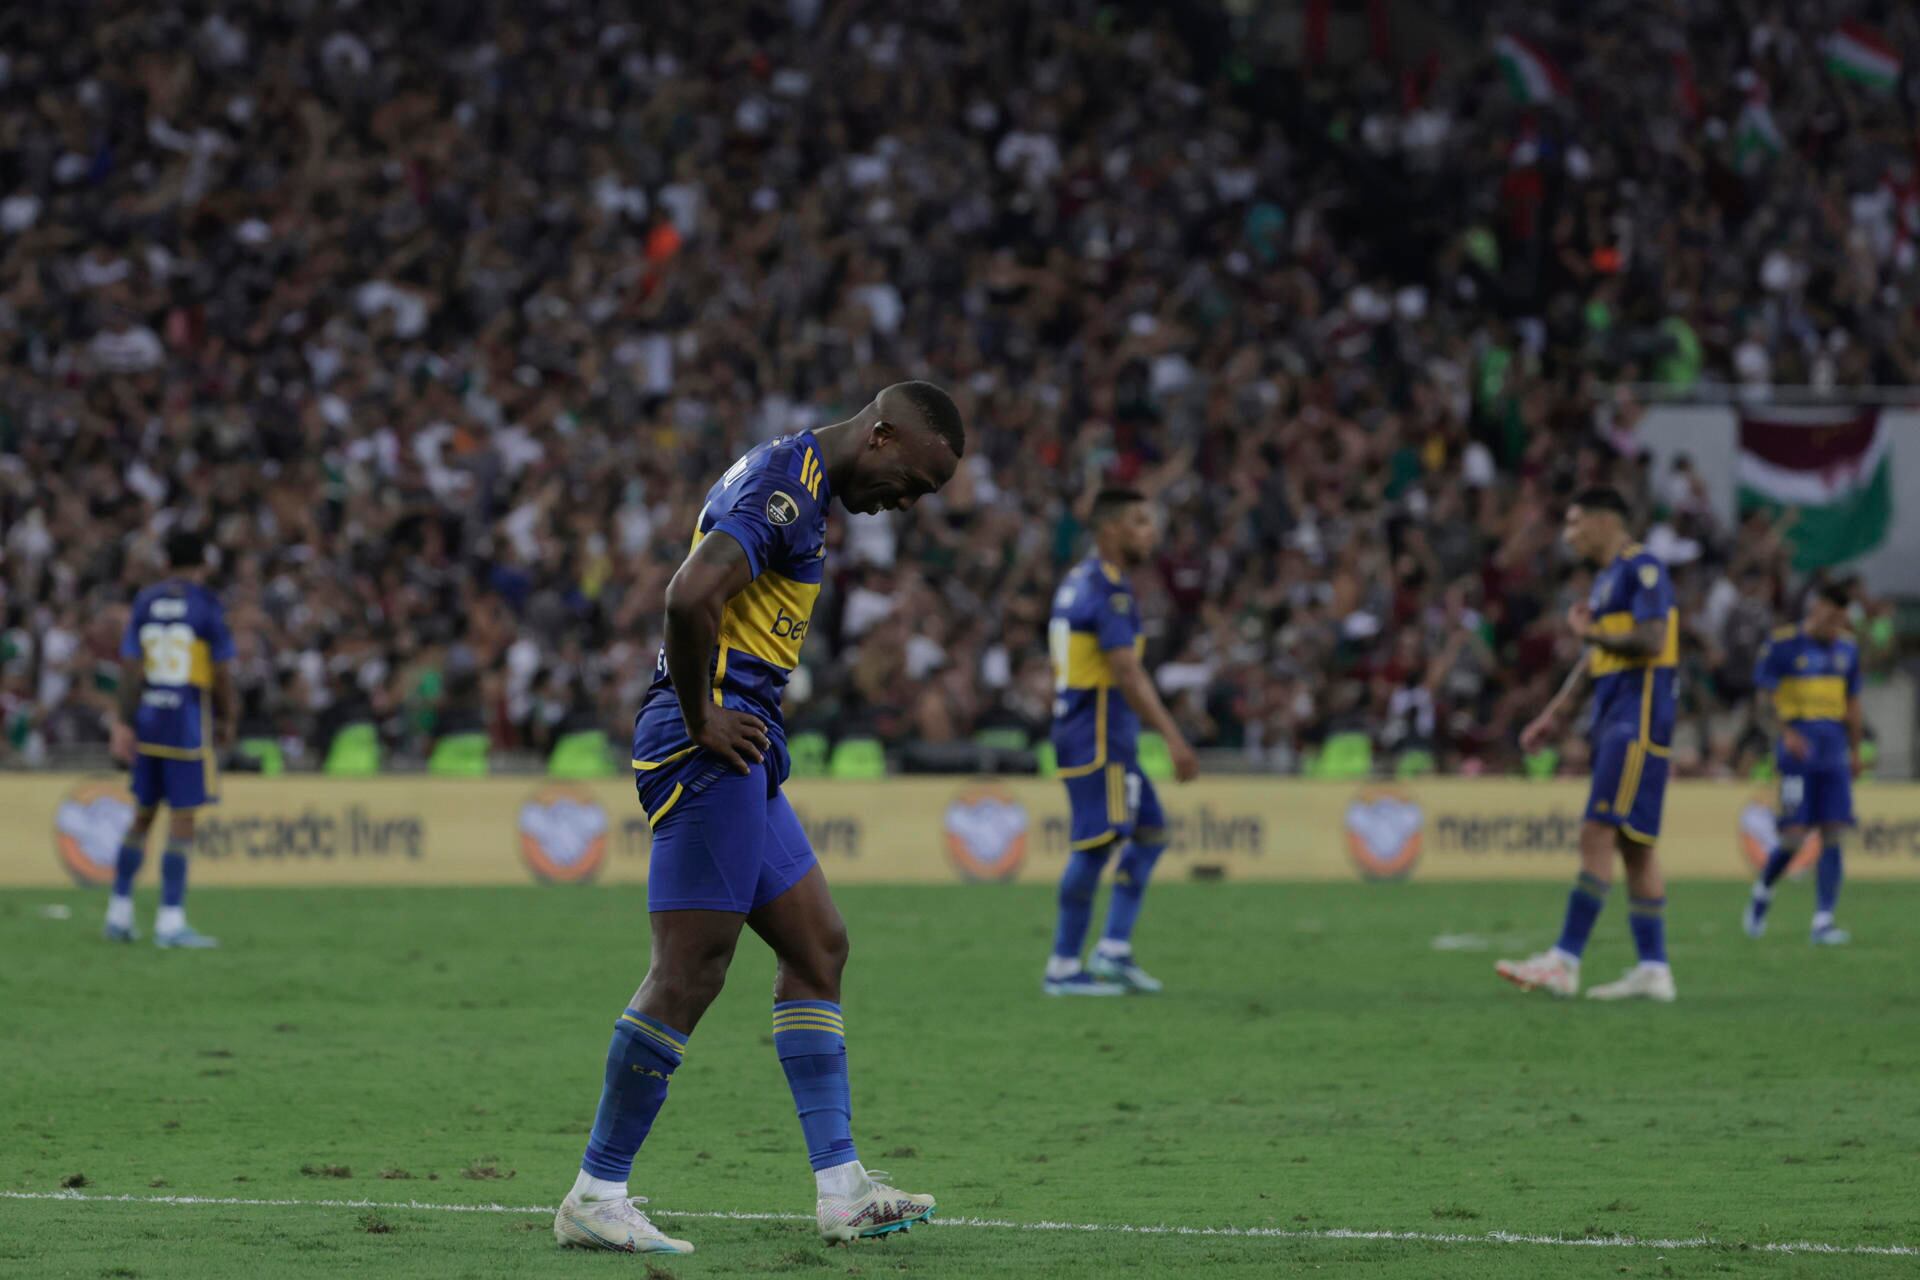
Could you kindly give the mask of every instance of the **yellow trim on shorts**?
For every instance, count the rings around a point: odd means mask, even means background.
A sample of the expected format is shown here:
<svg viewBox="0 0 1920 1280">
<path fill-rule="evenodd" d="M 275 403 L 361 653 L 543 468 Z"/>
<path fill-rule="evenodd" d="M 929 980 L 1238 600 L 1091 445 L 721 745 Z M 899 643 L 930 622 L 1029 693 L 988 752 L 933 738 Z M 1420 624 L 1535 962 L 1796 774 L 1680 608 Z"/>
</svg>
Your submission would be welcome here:
<svg viewBox="0 0 1920 1280">
<path fill-rule="evenodd" d="M 660 822 L 681 798 L 684 790 L 684 784 L 677 783 L 664 804 L 655 812 L 647 816 L 650 826 L 657 827 Z"/>
</svg>

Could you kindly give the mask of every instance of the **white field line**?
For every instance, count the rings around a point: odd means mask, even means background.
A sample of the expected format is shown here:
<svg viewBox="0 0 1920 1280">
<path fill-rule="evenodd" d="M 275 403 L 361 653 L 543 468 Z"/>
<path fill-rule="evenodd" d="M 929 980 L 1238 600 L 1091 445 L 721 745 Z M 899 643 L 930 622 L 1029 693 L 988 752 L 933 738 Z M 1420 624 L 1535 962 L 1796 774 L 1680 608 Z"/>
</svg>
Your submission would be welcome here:
<svg viewBox="0 0 1920 1280">
<path fill-rule="evenodd" d="M 929 1225 L 940 1228 L 1103 1233 L 1162 1236 L 1270 1239 L 1305 1241 L 1375 1241 L 1467 1245 L 1523 1245 L 1556 1247 L 1676 1250 L 1723 1248 L 1778 1254 L 1920 1257 L 1920 1246 L 1723 1240 L 1712 1237 L 1645 1238 L 1622 1235 L 1575 1237 L 1494 1230 L 1478 1234 L 1332 1228 L 1203 1227 L 1046 1221 L 1028 1222 L 972 1217 L 935 1218 Z M 554 1206 L 483 1203 L 461 1204 L 360 1199 L 298 1199 L 157 1195 L 88 1195 L 78 1191 L 34 1192 L 0 1190 L 0 1199 L 21 1201 L 146 1204 L 180 1206 L 339 1208 L 528 1215 L 552 1215 Z M 663 1219 L 709 1219 L 737 1221 L 812 1222 L 813 1214 L 774 1212 L 680 1211 L 649 1208 Z"/>
</svg>

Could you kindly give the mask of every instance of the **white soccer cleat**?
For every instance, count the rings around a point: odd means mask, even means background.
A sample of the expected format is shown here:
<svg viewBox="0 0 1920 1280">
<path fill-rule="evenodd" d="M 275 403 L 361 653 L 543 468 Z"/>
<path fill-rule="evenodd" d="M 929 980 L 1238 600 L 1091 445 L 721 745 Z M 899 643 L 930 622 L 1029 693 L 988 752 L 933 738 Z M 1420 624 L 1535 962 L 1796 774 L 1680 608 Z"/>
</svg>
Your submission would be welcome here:
<svg viewBox="0 0 1920 1280">
<path fill-rule="evenodd" d="M 1608 1001 L 1642 998 L 1665 1003 L 1673 1002 L 1678 994 L 1670 968 L 1665 965 L 1638 964 L 1626 972 L 1618 981 L 1594 987 L 1587 992 L 1587 998 Z"/>
<path fill-rule="evenodd" d="M 1541 989 L 1558 998 L 1575 996 L 1579 990 L 1579 963 L 1556 950 L 1549 950 L 1520 961 L 1504 960 L 1497 962 L 1495 967 L 1497 975 L 1526 991 Z"/>
<path fill-rule="evenodd" d="M 1812 929 L 1809 940 L 1813 946 L 1842 946 L 1850 943 L 1852 937 L 1848 931 L 1833 924 L 1828 924 Z"/>
<path fill-rule="evenodd" d="M 1767 917 L 1770 901 L 1751 896 L 1745 908 L 1742 921 L 1744 930 L 1749 938 L 1758 939 L 1762 937 L 1766 930 Z"/>
<path fill-rule="evenodd" d="M 1160 993 L 1163 989 L 1163 983 L 1149 974 L 1137 964 L 1131 952 L 1116 957 L 1097 952 L 1086 963 L 1086 971 L 1095 981 L 1120 984 L 1131 992 L 1146 994 Z"/>
<path fill-rule="evenodd" d="M 821 1238 L 828 1243 L 850 1243 L 857 1238 L 878 1237 L 905 1231 L 913 1225 L 927 1222 L 934 1214 L 936 1202 L 933 1196 L 906 1193 L 887 1185 L 881 1179 L 889 1175 L 868 1170 L 866 1192 L 849 1197 L 821 1196 L 817 1202 L 817 1217 Z"/>
<path fill-rule="evenodd" d="M 554 1222 L 554 1236 L 561 1246 L 631 1253 L 693 1254 L 694 1246 L 689 1242 L 669 1237 L 656 1228 L 638 1206 L 646 1202 L 644 1197 L 622 1198 L 588 1201 L 571 1192 L 558 1208 Z"/>
</svg>

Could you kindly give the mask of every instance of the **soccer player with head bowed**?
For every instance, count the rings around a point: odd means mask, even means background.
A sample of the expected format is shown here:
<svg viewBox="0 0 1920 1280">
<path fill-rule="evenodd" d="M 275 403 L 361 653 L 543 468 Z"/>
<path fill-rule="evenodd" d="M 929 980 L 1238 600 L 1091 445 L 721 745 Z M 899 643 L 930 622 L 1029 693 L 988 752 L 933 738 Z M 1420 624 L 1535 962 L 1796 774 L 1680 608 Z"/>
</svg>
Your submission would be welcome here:
<svg viewBox="0 0 1920 1280">
<path fill-rule="evenodd" d="M 764 443 L 737 461 L 710 490 L 693 532 L 693 547 L 667 588 L 664 645 L 635 726 L 633 761 L 639 800 L 653 831 L 648 882 L 652 960 L 643 982 L 615 1023 L 599 1105 L 577 1179 L 555 1216 L 555 1236 L 565 1245 L 628 1252 L 691 1253 L 693 1246 L 659 1231 L 628 1193 L 628 1177 L 703 1014 L 719 994 L 743 925 L 764 939 L 777 958 L 772 1017 L 773 1045 L 790 1087 L 816 1181 L 818 1230 L 828 1243 L 889 1234 L 932 1217 L 934 1198 L 900 1192 L 862 1166 L 853 1141 L 841 979 L 849 947 L 847 931 L 798 819 L 780 788 L 790 768 L 780 698 L 798 657 L 822 582 L 829 501 L 858 514 L 907 509 L 951 480 L 965 448 L 962 419 L 947 393 L 925 382 L 890 385 L 852 419 Z"/>
</svg>

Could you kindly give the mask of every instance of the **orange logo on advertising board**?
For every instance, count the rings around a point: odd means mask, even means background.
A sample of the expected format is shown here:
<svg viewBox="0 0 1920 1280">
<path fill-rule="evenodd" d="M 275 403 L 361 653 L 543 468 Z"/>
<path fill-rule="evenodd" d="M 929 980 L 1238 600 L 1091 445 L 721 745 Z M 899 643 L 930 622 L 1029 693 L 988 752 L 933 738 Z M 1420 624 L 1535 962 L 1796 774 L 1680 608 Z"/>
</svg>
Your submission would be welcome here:
<svg viewBox="0 0 1920 1280">
<path fill-rule="evenodd" d="M 1027 851 L 1030 822 L 1025 808 L 1004 788 L 990 784 L 964 789 L 947 807 L 944 817 L 945 846 L 951 862 L 965 879 L 980 881 L 1000 881 L 1012 878 L 1023 864 Z"/>
<path fill-rule="evenodd" d="M 589 882 L 601 869 L 607 853 L 608 821 L 604 809 L 580 788 L 554 784 L 537 790 L 521 807 L 518 818 L 519 844 L 523 859 L 536 878 L 547 883 Z"/>
<path fill-rule="evenodd" d="M 111 883 L 120 846 L 135 816 L 135 805 L 124 783 L 101 781 L 79 784 L 62 800 L 55 813 L 54 844 L 57 857 L 78 883 L 85 886 Z"/>
<path fill-rule="evenodd" d="M 1345 820 L 1347 851 L 1362 877 L 1378 880 L 1401 878 L 1409 874 L 1421 855 L 1424 815 L 1419 805 L 1407 792 L 1391 787 L 1372 787 L 1362 790 L 1348 806 Z"/>
<path fill-rule="evenodd" d="M 1737 834 L 1738 845 L 1747 863 L 1756 871 L 1763 869 L 1779 839 L 1777 818 L 1772 795 L 1764 790 L 1756 793 L 1739 815 Z M 1787 874 L 1798 875 L 1814 865 L 1821 854 L 1821 839 L 1818 830 L 1811 830 L 1805 835 L 1800 849 L 1789 865 Z"/>
</svg>

